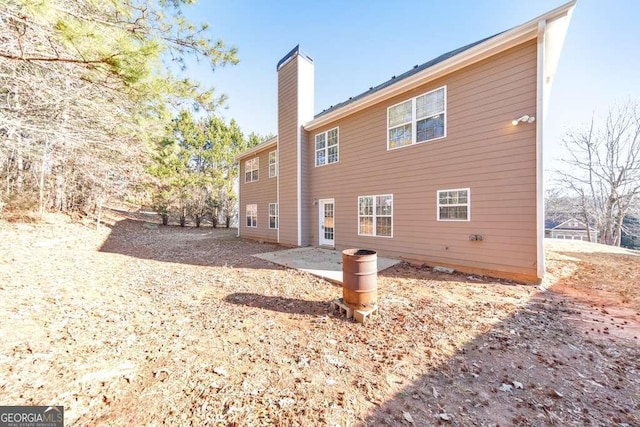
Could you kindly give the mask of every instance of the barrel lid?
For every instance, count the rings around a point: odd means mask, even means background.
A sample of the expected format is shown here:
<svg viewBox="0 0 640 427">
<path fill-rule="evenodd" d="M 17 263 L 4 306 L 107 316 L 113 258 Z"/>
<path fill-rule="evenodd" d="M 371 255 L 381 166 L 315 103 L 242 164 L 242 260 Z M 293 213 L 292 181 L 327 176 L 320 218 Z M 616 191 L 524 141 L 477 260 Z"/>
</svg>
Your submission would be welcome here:
<svg viewBox="0 0 640 427">
<path fill-rule="evenodd" d="M 347 249 L 342 252 L 344 255 L 351 256 L 361 256 L 376 255 L 377 253 L 376 251 L 367 249 Z"/>
</svg>

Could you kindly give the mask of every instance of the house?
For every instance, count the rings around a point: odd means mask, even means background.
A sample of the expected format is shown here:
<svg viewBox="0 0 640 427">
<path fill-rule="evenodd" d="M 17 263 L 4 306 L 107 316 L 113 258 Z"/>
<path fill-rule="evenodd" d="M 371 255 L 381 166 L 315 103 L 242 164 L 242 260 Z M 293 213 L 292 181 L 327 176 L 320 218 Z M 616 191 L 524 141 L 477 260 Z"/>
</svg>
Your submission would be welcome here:
<svg viewBox="0 0 640 427">
<path fill-rule="evenodd" d="M 547 220 L 545 223 L 545 237 L 560 239 L 577 240 L 596 242 L 598 242 L 598 230 L 592 227 L 589 227 L 589 232 L 587 232 L 587 225 L 583 222 L 574 218 L 570 218 L 562 222 Z"/>
<path fill-rule="evenodd" d="M 430 265 L 450 266 L 462 271 L 532 282 L 540 281 L 544 273 L 544 230 L 542 132 L 551 84 L 575 1 L 569 2 L 529 22 L 442 55 L 328 109 L 314 115 L 314 61 L 297 46 L 277 62 L 278 88 L 278 136 L 238 155 L 240 171 L 239 200 L 239 236 L 273 242 L 288 246 L 314 246 L 338 249 L 355 248 L 374 249 L 382 255 Z"/>
</svg>

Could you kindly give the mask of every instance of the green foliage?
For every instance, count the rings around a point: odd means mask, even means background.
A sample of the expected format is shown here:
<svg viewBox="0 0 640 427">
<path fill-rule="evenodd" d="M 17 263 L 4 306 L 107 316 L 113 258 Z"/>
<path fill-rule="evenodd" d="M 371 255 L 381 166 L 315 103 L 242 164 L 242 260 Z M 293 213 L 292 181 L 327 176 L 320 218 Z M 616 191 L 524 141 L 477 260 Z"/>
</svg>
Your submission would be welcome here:
<svg viewBox="0 0 640 427">
<path fill-rule="evenodd" d="M 61 49 L 53 52 L 43 46 L 21 59 L 28 60 L 66 62 L 83 67 L 83 79 L 109 86 L 139 100 L 148 102 L 147 106 L 159 106 L 172 100 L 194 101 L 203 108 L 213 109 L 221 99 L 214 99 L 212 89 L 205 89 L 197 82 L 177 76 L 172 70 L 185 68 L 188 57 L 197 57 L 206 61 L 212 69 L 225 64 L 237 64 L 237 47 L 227 47 L 222 40 L 215 40 L 207 35 L 208 24 L 197 25 L 186 19 L 182 13 L 182 8 L 196 2 L 191 0 L 163 1 L 156 3 L 145 0 L 82 0 L 71 2 L 64 0 L 17 0 L 17 15 L 27 17 L 27 22 L 32 20 L 45 32 L 50 34 Z"/>
<path fill-rule="evenodd" d="M 246 149 L 251 148 L 274 137 L 274 135 L 273 134 L 269 134 L 265 136 L 262 136 L 256 133 L 252 132 L 249 136 L 247 145 Z"/>
<path fill-rule="evenodd" d="M 227 225 L 235 212 L 236 197 L 234 187 L 238 174 L 235 157 L 256 141 L 265 139 L 252 133 L 253 140 L 245 138 L 236 120 L 231 120 L 228 124 L 218 117 L 211 115 L 196 119 L 190 110 L 181 110 L 167 130 L 168 136 L 158 141 L 152 163 L 146 170 L 154 179 L 151 191 L 155 199 L 166 200 L 157 195 L 164 194 L 171 194 L 169 208 L 178 213 L 180 217 L 192 216 L 198 225 L 204 216 L 211 215 L 213 226 L 217 224 L 219 216 L 223 216 Z"/>
<path fill-rule="evenodd" d="M 640 216 L 635 217 L 630 215 L 625 217 L 623 224 L 623 229 L 621 239 L 621 246 L 626 248 L 633 249 L 640 249 Z"/>
<path fill-rule="evenodd" d="M 14 193 L 23 192 L 39 196 L 41 205 L 48 203 L 61 209 L 80 209 L 79 203 L 91 204 L 110 196 L 123 196 L 128 188 L 135 188 L 143 179 L 143 166 L 150 160 L 155 178 L 178 173 L 181 152 L 165 142 L 166 153 L 155 152 L 156 144 L 164 135 L 167 123 L 173 119 L 173 113 L 185 106 L 210 113 L 226 98 L 199 82 L 186 78 L 182 74 L 191 58 L 207 64 L 212 68 L 237 63 L 237 49 L 211 37 L 207 24 L 198 25 L 185 18 L 183 12 L 194 0 L 4 0 L 0 9 L 0 87 L 3 94 L 0 98 L 0 129 L 7 137 L 0 149 L 0 181 L 0 197 L 7 201 Z M 184 188 L 192 185 L 187 174 L 169 185 L 174 193 L 180 182 Z M 18 163 L 33 166 L 29 172 L 11 166 Z M 155 156 L 164 156 L 164 160 L 149 159 L 149 147 Z"/>
</svg>

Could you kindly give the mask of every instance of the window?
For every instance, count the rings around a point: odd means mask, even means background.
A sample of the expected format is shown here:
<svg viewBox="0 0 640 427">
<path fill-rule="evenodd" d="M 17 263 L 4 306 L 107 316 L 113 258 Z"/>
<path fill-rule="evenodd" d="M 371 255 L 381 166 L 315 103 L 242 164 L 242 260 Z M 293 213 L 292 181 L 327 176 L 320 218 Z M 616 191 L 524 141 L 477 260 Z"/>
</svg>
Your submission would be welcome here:
<svg viewBox="0 0 640 427">
<path fill-rule="evenodd" d="M 446 133 L 446 86 L 437 89 L 388 108 L 388 150 L 445 137 Z"/>
<path fill-rule="evenodd" d="M 269 154 L 269 178 L 276 177 L 278 174 L 278 152 L 276 151 L 271 151 Z"/>
<path fill-rule="evenodd" d="M 470 189 L 439 190 L 437 193 L 438 207 L 438 215 L 437 219 L 440 221 L 470 221 Z"/>
<path fill-rule="evenodd" d="M 277 229 L 278 227 L 278 203 L 270 203 L 269 206 L 269 228 L 272 229 Z"/>
<path fill-rule="evenodd" d="M 253 227 L 253 228 L 257 227 L 257 205 L 255 204 L 249 204 L 247 205 L 246 206 L 246 223 L 247 227 Z"/>
<path fill-rule="evenodd" d="M 338 147 L 339 143 L 338 138 L 338 127 L 316 135 L 315 136 L 315 167 L 333 163 L 337 163 L 339 159 Z"/>
<path fill-rule="evenodd" d="M 259 175 L 259 158 L 255 157 L 245 162 L 245 183 L 249 183 L 251 182 L 258 181 Z"/>
<path fill-rule="evenodd" d="M 393 195 L 376 195 L 374 196 L 362 196 L 358 197 L 358 235 L 370 236 L 392 237 L 393 201 Z"/>
</svg>

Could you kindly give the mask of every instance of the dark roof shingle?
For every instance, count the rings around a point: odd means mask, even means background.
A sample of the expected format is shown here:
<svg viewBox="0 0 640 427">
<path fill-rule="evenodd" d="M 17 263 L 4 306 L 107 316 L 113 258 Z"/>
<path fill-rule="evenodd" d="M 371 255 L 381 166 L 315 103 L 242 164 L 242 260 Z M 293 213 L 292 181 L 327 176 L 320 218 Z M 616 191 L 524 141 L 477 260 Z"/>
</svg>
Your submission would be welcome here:
<svg viewBox="0 0 640 427">
<path fill-rule="evenodd" d="M 336 110 L 344 106 L 354 102 L 376 92 L 381 90 L 433 66 L 457 55 L 461 53 L 501 34 L 502 32 L 483 39 L 459 48 L 443 54 L 425 63 L 416 66 L 410 70 L 398 76 L 394 76 L 389 80 L 369 89 L 369 90 L 353 97 L 341 103 L 332 106 L 315 115 L 315 119 Z"/>
</svg>

